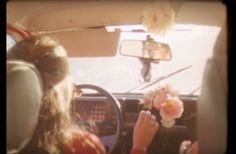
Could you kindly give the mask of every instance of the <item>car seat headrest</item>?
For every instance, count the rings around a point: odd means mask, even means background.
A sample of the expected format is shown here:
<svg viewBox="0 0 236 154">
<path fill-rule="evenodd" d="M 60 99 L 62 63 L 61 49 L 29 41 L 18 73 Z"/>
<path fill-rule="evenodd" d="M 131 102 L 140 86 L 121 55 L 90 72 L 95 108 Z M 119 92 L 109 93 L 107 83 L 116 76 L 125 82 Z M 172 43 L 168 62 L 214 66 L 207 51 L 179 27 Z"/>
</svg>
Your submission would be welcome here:
<svg viewBox="0 0 236 154">
<path fill-rule="evenodd" d="M 200 153 L 215 154 L 222 154 L 226 152 L 227 140 L 227 95 L 228 91 L 227 78 L 227 64 L 226 31 L 224 27 L 218 36 L 214 50 L 212 58 L 208 60 L 204 71 L 202 84 L 202 88 L 201 94 L 199 98 L 197 111 L 198 110 L 197 136 L 199 143 L 199 149 Z"/>
<path fill-rule="evenodd" d="M 20 61 L 7 61 L 7 153 L 15 153 L 19 152 L 23 148 L 25 147 L 30 140 L 33 134 L 37 124 L 42 96 L 43 95 L 42 88 L 42 83 L 39 74 L 34 66 L 28 63 Z"/>
</svg>

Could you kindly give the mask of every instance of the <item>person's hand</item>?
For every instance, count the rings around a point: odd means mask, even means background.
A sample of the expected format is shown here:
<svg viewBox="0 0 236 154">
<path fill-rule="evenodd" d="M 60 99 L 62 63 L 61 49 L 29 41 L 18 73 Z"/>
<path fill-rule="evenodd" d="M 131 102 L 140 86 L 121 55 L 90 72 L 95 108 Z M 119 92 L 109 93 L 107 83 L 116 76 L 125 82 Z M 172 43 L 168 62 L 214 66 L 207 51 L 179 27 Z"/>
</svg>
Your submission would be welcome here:
<svg viewBox="0 0 236 154">
<path fill-rule="evenodd" d="M 198 143 L 196 140 L 191 146 L 188 151 L 189 153 L 190 154 L 198 154 L 199 152 Z"/>
<path fill-rule="evenodd" d="M 182 154 L 198 154 L 198 142 L 196 141 L 193 143 L 190 142 L 192 141 L 185 140 L 181 143 L 179 153 Z"/>
<path fill-rule="evenodd" d="M 132 149 L 143 150 L 141 151 L 146 151 L 152 140 L 159 127 L 159 125 L 156 121 L 156 119 L 154 115 L 151 115 L 150 111 L 141 111 L 139 115 L 138 119 L 134 128 L 133 139 L 133 145 Z"/>
<path fill-rule="evenodd" d="M 180 154 L 186 154 L 188 149 L 191 145 L 191 141 L 189 140 L 186 140 L 182 141 L 182 142 L 180 146 L 179 153 Z"/>
</svg>

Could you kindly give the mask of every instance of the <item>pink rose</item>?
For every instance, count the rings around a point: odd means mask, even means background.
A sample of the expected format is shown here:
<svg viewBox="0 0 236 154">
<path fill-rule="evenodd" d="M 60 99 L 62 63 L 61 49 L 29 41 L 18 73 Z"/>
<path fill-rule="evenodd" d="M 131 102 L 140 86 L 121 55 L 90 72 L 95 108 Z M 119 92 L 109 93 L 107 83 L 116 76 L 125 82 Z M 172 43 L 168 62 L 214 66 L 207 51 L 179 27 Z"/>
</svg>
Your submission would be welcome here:
<svg viewBox="0 0 236 154">
<path fill-rule="evenodd" d="M 152 107 L 152 99 L 150 98 L 144 98 L 146 99 L 142 100 L 142 102 L 146 108 L 147 108 L 151 109 Z"/>
<path fill-rule="evenodd" d="M 163 90 L 171 96 L 174 97 L 179 95 L 179 94 L 178 90 L 174 89 L 172 85 L 168 84 L 166 86 L 165 84 L 162 88 Z"/>
<path fill-rule="evenodd" d="M 166 101 L 167 101 L 168 97 L 168 95 L 163 89 L 159 89 L 161 90 L 156 91 L 156 95 L 154 99 L 154 107 L 158 110 L 159 110 L 162 104 Z"/>
<path fill-rule="evenodd" d="M 176 97 L 172 98 L 171 98 L 163 103 L 162 104 L 160 108 L 160 114 L 162 118 L 168 120 L 175 119 L 181 117 L 182 114 L 184 109 L 183 108 L 183 102 L 181 101 Z"/>
</svg>

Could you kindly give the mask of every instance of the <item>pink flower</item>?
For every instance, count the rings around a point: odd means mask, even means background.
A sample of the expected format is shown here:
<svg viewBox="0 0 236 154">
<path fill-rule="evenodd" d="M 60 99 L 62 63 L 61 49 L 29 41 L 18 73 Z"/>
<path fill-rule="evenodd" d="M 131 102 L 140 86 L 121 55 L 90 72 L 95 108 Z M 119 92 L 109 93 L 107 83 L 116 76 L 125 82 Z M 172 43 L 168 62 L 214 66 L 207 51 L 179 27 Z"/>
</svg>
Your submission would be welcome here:
<svg viewBox="0 0 236 154">
<path fill-rule="evenodd" d="M 162 88 L 163 90 L 171 96 L 173 97 L 178 96 L 179 93 L 178 90 L 174 89 L 172 85 L 168 84 L 166 86 L 165 84 Z"/>
<path fill-rule="evenodd" d="M 152 107 L 152 99 L 150 98 L 146 98 L 142 100 L 142 102 L 146 108 L 151 109 Z"/>
<path fill-rule="evenodd" d="M 148 98 L 145 98 L 144 100 L 144 104 L 149 105 L 152 103 L 152 99 Z"/>
<path fill-rule="evenodd" d="M 167 101 L 168 97 L 168 94 L 162 89 L 160 89 L 156 91 L 156 94 L 154 98 L 154 104 L 153 104 L 156 109 L 159 110 L 162 104 L 166 101 Z"/>
<path fill-rule="evenodd" d="M 158 86 L 155 90 L 148 91 L 150 92 L 144 94 L 144 99 L 141 100 L 141 103 L 143 103 L 145 108 L 151 109 L 154 107 L 158 110 L 162 118 L 161 122 L 164 127 L 168 128 L 172 127 L 175 123 L 175 119 L 178 118 L 180 118 L 184 110 L 182 101 L 178 99 L 178 91 L 173 89 L 172 86 L 168 85 Z"/>
<path fill-rule="evenodd" d="M 168 120 L 175 119 L 181 117 L 182 114 L 184 109 L 183 108 L 183 102 L 181 101 L 176 97 L 172 98 L 171 98 L 163 103 L 162 104 L 160 108 L 160 114 L 162 118 Z"/>
</svg>

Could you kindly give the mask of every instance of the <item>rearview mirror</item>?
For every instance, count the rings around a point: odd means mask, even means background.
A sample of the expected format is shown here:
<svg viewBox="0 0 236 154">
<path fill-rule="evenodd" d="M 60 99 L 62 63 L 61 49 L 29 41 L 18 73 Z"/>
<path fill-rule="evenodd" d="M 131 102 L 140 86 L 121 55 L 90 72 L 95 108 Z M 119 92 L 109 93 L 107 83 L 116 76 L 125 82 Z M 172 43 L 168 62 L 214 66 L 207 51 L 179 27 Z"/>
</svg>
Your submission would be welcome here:
<svg viewBox="0 0 236 154">
<path fill-rule="evenodd" d="M 131 56 L 142 58 L 157 60 L 171 60 L 172 57 L 170 48 L 168 44 L 154 41 L 155 40 L 150 41 L 134 40 L 123 40 L 121 43 L 120 48 L 120 52 L 122 55 Z"/>
</svg>

